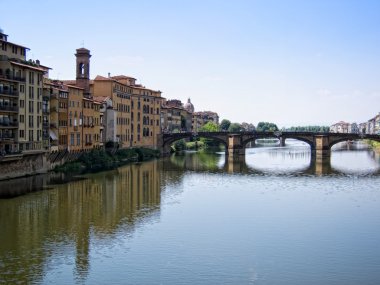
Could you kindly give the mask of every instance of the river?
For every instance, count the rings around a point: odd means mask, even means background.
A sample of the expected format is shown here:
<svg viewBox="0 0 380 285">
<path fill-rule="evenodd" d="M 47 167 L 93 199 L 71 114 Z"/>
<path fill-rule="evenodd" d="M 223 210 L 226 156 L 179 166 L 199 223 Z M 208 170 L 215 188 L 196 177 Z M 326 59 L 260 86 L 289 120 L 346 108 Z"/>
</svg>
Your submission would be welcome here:
<svg viewBox="0 0 380 285">
<path fill-rule="evenodd" d="M 223 154 L 187 153 L 144 163 L 128 165 L 112 171 L 86 175 L 69 183 L 61 175 L 51 174 L 0 182 L 0 284 L 293 284 L 380 284 L 380 157 L 362 144 L 336 147 L 332 152 L 330 162 L 318 163 L 313 160 L 308 145 L 288 139 L 286 147 L 268 146 L 247 149 L 245 159 L 227 159 Z"/>
</svg>

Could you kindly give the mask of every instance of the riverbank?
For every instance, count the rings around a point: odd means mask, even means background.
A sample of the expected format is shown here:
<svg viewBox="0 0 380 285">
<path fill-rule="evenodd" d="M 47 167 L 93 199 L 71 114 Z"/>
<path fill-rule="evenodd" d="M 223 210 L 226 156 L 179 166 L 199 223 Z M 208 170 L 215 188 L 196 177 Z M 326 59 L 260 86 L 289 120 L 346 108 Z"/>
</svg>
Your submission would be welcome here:
<svg viewBox="0 0 380 285">
<path fill-rule="evenodd" d="M 146 148 L 133 148 L 129 149 L 122 149 L 118 150 L 114 153 L 109 152 L 105 150 L 93 150 L 80 156 L 76 161 L 69 162 L 57 167 L 53 169 L 54 172 L 71 173 L 76 173 L 81 174 L 91 172 L 96 172 L 113 169 L 124 165 L 133 162 L 138 162 L 145 161 L 156 158 L 160 158 L 160 151 L 158 150 Z"/>
<path fill-rule="evenodd" d="M 380 153 L 380 142 L 378 142 L 369 140 L 365 142 L 367 142 L 367 143 L 375 152 Z"/>
</svg>

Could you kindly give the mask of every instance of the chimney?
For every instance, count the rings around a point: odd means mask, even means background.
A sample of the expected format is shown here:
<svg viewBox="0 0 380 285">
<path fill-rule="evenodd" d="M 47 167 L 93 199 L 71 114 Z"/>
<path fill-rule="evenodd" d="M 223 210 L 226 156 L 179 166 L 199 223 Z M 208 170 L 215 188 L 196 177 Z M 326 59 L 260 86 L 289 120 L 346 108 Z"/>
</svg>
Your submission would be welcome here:
<svg viewBox="0 0 380 285">
<path fill-rule="evenodd" d="M 110 72 L 108 72 L 108 78 L 112 77 L 111 76 Z"/>
</svg>

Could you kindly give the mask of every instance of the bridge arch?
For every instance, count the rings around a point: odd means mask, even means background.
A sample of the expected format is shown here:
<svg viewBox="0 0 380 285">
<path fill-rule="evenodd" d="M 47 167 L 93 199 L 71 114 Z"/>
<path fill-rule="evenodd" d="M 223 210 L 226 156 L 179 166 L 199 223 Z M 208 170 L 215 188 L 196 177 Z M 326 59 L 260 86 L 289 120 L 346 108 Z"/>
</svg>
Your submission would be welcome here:
<svg viewBox="0 0 380 285">
<path fill-rule="evenodd" d="M 315 143 L 313 137 L 308 137 L 293 135 L 289 135 L 291 136 L 285 135 L 287 136 L 283 136 L 284 140 L 289 139 L 293 139 L 301 141 L 307 143 L 310 147 L 311 150 L 314 150 L 315 148 Z"/>
<path fill-rule="evenodd" d="M 335 145 L 341 142 L 347 141 L 350 140 L 361 140 L 359 141 L 366 140 L 372 140 L 378 142 L 380 142 L 380 137 L 378 138 L 374 137 L 352 138 L 343 137 L 339 137 L 339 138 L 334 139 L 329 142 L 329 149 L 330 149 Z"/>
<path fill-rule="evenodd" d="M 209 132 L 199 133 L 195 134 L 195 133 L 188 132 L 186 133 L 181 133 L 171 134 L 167 136 L 164 135 L 163 140 L 163 146 L 164 152 L 166 152 L 170 151 L 170 146 L 175 142 L 182 139 L 197 138 L 205 138 L 214 140 L 224 145 L 226 150 L 228 149 L 228 142 L 226 138 L 225 139 L 225 134 L 221 135 L 219 133 L 215 132 Z"/>
</svg>

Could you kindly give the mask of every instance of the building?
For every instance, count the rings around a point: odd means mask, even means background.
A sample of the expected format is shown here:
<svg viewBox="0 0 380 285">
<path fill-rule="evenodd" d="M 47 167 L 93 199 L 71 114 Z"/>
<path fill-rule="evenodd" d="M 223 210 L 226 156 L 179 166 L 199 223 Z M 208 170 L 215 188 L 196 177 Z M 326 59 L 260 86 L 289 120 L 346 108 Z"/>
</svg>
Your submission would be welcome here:
<svg viewBox="0 0 380 285">
<path fill-rule="evenodd" d="M 350 124 L 346 122 L 342 121 L 339 122 L 330 126 L 330 132 L 335 133 L 348 133 L 348 131 Z"/>
<path fill-rule="evenodd" d="M 168 100 L 163 102 L 162 109 L 161 120 L 162 128 L 163 132 L 190 132 L 192 129 L 192 118 L 194 107 L 189 98 L 186 104 L 182 104 L 181 100 L 174 99 Z"/>
<path fill-rule="evenodd" d="M 359 126 L 355 123 L 351 123 L 350 125 L 349 123 L 348 129 L 348 133 L 359 133 Z"/>
<path fill-rule="evenodd" d="M 217 113 L 215 112 L 207 111 L 203 111 L 201 112 L 195 112 L 193 113 L 192 122 L 192 127 L 194 132 L 198 132 L 202 126 L 208 123 L 208 122 L 212 122 L 218 125 L 219 125 L 219 117 Z"/>
<path fill-rule="evenodd" d="M 118 142 L 122 148 L 133 147 L 157 147 L 157 135 L 161 133 L 160 124 L 161 103 L 162 99 L 160 91 L 150 89 L 136 83 L 136 79 L 125 75 L 103 77 L 98 75 L 91 83 L 91 91 L 95 99 L 101 101 L 105 98 L 108 98 L 107 109 L 113 108 L 115 115 L 111 115 L 111 112 L 107 111 L 108 115 L 106 121 L 105 128 L 110 128 L 105 131 L 106 135 L 105 137 L 106 141 Z M 113 117 L 117 121 L 113 124 Z"/>
<path fill-rule="evenodd" d="M 379 114 L 375 116 L 374 132 L 376 134 L 380 134 L 380 112 Z"/>
<path fill-rule="evenodd" d="M 48 141 L 47 133 L 48 123 L 47 124 L 48 112 L 48 105 L 47 98 L 43 96 L 42 92 L 43 84 L 43 77 L 48 73 L 49 68 L 40 64 L 38 60 L 35 61 L 26 59 L 26 53 L 29 48 L 8 41 L 8 36 L 0 30 L 0 43 L 1 47 L 0 52 L 0 151 L 1 155 L 22 152 L 29 152 L 42 151 L 47 148 L 46 141 Z"/>
<path fill-rule="evenodd" d="M 369 119 L 366 124 L 366 133 L 369 134 L 374 134 L 375 132 L 375 125 L 376 117 Z"/>
</svg>

